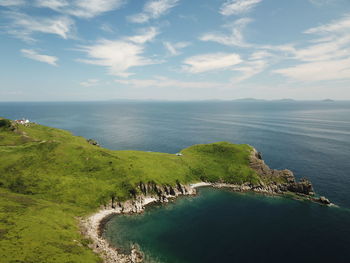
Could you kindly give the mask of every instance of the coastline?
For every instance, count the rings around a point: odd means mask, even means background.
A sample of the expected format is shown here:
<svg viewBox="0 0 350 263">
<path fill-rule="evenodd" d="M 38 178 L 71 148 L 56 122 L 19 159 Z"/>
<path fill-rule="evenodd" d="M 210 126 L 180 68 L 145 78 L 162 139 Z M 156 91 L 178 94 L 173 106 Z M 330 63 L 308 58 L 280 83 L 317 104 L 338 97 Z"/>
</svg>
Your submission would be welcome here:
<svg viewBox="0 0 350 263">
<path fill-rule="evenodd" d="M 250 156 L 250 167 L 256 171 L 259 175 L 267 177 L 272 175 L 286 179 L 288 183 L 272 183 L 270 184 L 262 182 L 258 185 L 252 185 L 248 183 L 238 184 L 199 182 L 187 185 L 183 185 L 179 183 L 174 186 L 160 186 L 153 183 L 141 184 L 140 182 L 139 188 L 142 194 L 137 196 L 124 202 L 111 203 L 88 217 L 80 219 L 81 233 L 93 242 L 88 246 L 95 252 L 100 255 L 105 263 L 142 263 L 144 257 L 142 252 L 137 246 L 133 245 L 130 254 L 126 254 L 111 245 L 107 240 L 102 237 L 104 227 L 111 217 L 117 214 L 126 214 L 141 213 L 145 211 L 146 206 L 155 203 L 159 203 L 163 204 L 180 196 L 192 196 L 197 194 L 197 188 L 203 187 L 226 188 L 236 192 L 253 192 L 273 196 L 282 196 L 292 198 L 298 200 L 305 200 L 328 206 L 336 206 L 324 197 L 316 197 L 311 183 L 305 179 L 301 179 L 298 183 L 290 170 L 278 170 L 270 169 L 262 159 L 261 154 L 254 149 Z"/>
<path fill-rule="evenodd" d="M 163 203 L 163 204 L 175 199 L 180 196 L 192 196 L 197 194 L 197 188 L 205 187 L 224 188 L 239 192 L 253 192 L 270 195 L 271 196 L 286 196 L 282 193 L 276 193 L 265 190 L 252 189 L 248 186 L 220 183 L 214 183 L 200 182 L 184 186 L 191 191 L 181 194 L 181 193 L 174 196 L 168 195 L 166 200 L 162 200 L 153 196 L 139 196 L 134 200 L 128 200 L 113 208 L 110 206 L 102 209 L 88 217 L 80 220 L 80 225 L 82 230 L 82 234 L 93 241 L 89 246 L 93 251 L 101 256 L 105 263 L 139 263 L 143 262 L 143 255 L 140 249 L 136 246 L 131 246 L 131 254 L 124 254 L 117 248 L 112 246 L 107 240 L 102 237 L 103 230 L 105 225 L 112 216 L 120 214 L 128 214 L 143 213 L 148 205 L 155 203 Z M 321 203 L 315 198 L 302 195 L 296 195 L 293 199 L 302 200 L 306 200 L 323 205 L 327 205 Z M 333 204 L 328 204 L 328 206 L 336 206 Z"/>
<path fill-rule="evenodd" d="M 102 237 L 102 231 L 105 225 L 112 216 L 119 214 L 127 214 L 140 213 L 144 212 L 146 206 L 155 203 L 167 203 L 170 199 L 174 199 L 179 196 L 186 196 L 196 195 L 196 188 L 212 185 L 209 183 L 201 182 L 192 185 L 182 186 L 187 191 L 184 193 L 178 192 L 174 195 L 168 195 L 166 200 L 160 199 L 153 196 L 139 196 L 134 200 L 128 200 L 122 203 L 118 203 L 116 207 L 112 208 L 112 205 L 102 209 L 86 218 L 80 219 L 80 226 L 82 234 L 91 240 L 92 242 L 89 246 L 93 251 L 101 256 L 105 263 L 138 263 L 143 262 L 143 255 L 139 248 L 134 245 L 131 249 L 131 254 L 123 254 L 119 249 L 112 246 L 107 240 Z"/>
</svg>

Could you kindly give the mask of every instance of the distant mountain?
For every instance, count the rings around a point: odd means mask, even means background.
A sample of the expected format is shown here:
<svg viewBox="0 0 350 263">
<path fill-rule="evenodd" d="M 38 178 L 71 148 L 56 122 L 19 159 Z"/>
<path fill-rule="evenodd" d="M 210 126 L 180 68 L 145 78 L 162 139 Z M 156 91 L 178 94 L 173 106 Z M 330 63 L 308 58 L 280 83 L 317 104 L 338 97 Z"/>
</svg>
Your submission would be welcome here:
<svg viewBox="0 0 350 263">
<path fill-rule="evenodd" d="M 295 102 L 296 100 L 289 98 L 285 98 L 283 99 L 276 100 L 274 101 L 283 102 Z"/>
<path fill-rule="evenodd" d="M 263 99 L 248 98 L 244 98 L 240 99 L 236 99 L 232 101 L 245 102 L 252 102 L 267 101 Z"/>
</svg>

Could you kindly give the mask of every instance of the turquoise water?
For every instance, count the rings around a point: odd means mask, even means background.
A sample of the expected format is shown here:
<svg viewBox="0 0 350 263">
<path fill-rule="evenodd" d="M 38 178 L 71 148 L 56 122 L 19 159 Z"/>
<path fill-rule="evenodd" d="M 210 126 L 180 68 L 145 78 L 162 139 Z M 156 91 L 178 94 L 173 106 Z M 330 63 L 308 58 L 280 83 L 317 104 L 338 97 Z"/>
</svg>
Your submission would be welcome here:
<svg viewBox="0 0 350 263">
<path fill-rule="evenodd" d="M 116 216 L 107 224 L 104 236 L 112 243 L 127 250 L 131 243 L 138 243 L 146 256 L 148 262 L 190 263 L 199 262 L 315 262 L 349 262 L 350 256 L 350 230 L 349 226 L 350 218 L 350 212 L 343 209 L 329 208 L 314 204 L 275 197 L 268 197 L 263 195 L 234 193 L 227 190 L 209 189 L 201 189 L 198 197 L 181 198 L 174 203 L 161 207 L 154 207 L 147 209 L 145 214 Z"/>
<path fill-rule="evenodd" d="M 297 178 L 306 177 L 312 181 L 317 193 L 324 195 L 340 206 L 341 210 L 323 207 L 310 203 L 245 194 L 230 193 L 225 191 L 203 190 L 199 198 L 184 198 L 164 208 L 151 210 L 141 217 L 118 217 L 113 220 L 106 234 L 118 243 L 138 242 L 149 255 L 159 255 L 163 261 L 170 262 L 350 262 L 350 220 L 347 210 L 350 206 L 350 102 L 146 102 L 75 102 L 61 103 L 0 103 L 0 116 L 15 119 L 25 117 L 42 124 L 69 130 L 77 135 L 96 139 L 105 147 L 117 150 L 124 150 L 128 149 L 174 153 L 193 144 L 226 141 L 251 144 L 263 153 L 263 158 L 271 168 L 282 169 L 287 168 L 293 170 Z M 116 230 L 114 239 L 111 233 Z"/>
</svg>

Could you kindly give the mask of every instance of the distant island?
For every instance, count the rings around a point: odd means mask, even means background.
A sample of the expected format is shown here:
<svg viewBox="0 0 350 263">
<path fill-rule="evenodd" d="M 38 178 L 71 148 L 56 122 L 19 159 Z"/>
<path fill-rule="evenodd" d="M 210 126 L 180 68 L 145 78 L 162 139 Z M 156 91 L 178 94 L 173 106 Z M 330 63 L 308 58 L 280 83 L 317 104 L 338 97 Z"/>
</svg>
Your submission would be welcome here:
<svg viewBox="0 0 350 263">
<path fill-rule="evenodd" d="M 0 258 L 5 262 L 101 262 L 101 257 L 106 262 L 142 262 L 142 252 L 134 246 L 130 255 L 126 255 L 111 247 L 101 236 L 101 229 L 110 215 L 120 213 L 141 213 L 147 204 L 156 202 L 165 203 L 179 195 L 194 195 L 198 187 L 209 186 L 221 188 L 223 187 L 242 192 L 249 191 L 271 195 L 279 195 L 302 200 L 307 200 L 326 205 L 332 205 L 328 199 L 315 195 L 311 182 L 302 178 L 298 183 L 290 170 L 272 170 L 265 164 L 260 153 L 250 145 L 222 142 L 192 146 L 174 154 L 136 151 L 114 151 L 100 147 L 95 140 L 74 136 L 70 132 L 33 123 L 28 120 L 11 121 L 0 117 Z"/>
</svg>

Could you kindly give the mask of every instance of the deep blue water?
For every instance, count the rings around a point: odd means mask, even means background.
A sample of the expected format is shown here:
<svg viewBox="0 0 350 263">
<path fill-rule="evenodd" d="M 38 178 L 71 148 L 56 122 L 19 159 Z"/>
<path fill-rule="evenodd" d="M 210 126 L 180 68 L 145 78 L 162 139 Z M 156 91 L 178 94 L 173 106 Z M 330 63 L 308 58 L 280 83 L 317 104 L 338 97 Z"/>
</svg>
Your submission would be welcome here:
<svg viewBox="0 0 350 263">
<path fill-rule="evenodd" d="M 93 102 L 71 103 L 0 103 L 0 116 L 14 119 L 24 117 L 39 123 L 72 131 L 74 134 L 95 139 L 108 149 L 128 149 L 174 153 L 193 144 L 226 141 L 251 144 L 263 153 L 264 160 L 273 168 L 281 169 L 286 168 L 293 170 L 297 177 L 307 177 L 313 182 L 316 192 L 327 197 L 342 209 L 330 209 L 313 204 L 253 195 L 244 195 L 212 190 L 203 190 L 199 198 L 185 199 L 167 208 L 153 209 L 143 216 L 115 218 L 110 225 L 123 230 L 125 238 L 116 242 L 137 242 L 148 251 L 149 255 L 158 254 L 165 262 L 167 257 L 171 262 L 250 262 L 254 261 L 265 262 L 304 262 L 350 262 L 350 219 L 348 209 L 350 205 L 350 102 Z M 164 227 L 158 229 L 146 227 L 161 221 Z M 204 254 L 203 258 L 199 258 L 200 251 Z M 110 227 L 107 234 L 114 228 Z M 131 228 L 135 224 L 139 227 Z"/>
</svg>

